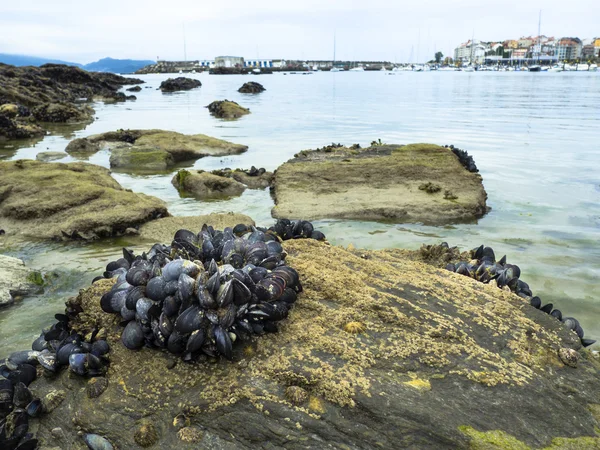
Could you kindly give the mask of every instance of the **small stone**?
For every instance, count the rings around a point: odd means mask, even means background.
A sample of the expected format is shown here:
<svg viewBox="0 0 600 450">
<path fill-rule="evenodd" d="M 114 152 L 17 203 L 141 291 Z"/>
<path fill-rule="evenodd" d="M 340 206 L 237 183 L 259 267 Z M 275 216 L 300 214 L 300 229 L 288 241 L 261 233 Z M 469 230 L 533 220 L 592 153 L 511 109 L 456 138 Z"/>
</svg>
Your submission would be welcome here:
<svg viewBox="0 0 600 450">
<path fill-rule="evenodd" d="M 366 328 L 365 324 L 361 322 L 350 322 L 344 325 L 344 331 L 351 334 L 358 334 L 363 332 L 367 329 Z"/>
<path fill-rule="evenodd" d="M 135 442 L 142 447 L 148 447 L 154 445 L 158 440 L 159 436 L 155 426 L 151 422 L 147 421 L 143 421 L 135 432 L 134 437 Z"/>
<path fill-rule="evenodd" d="M 107 389 L 108 385 L 108 380 L 103 377 L 94 377 L 89 380 L 86 388 L 86 392 L 89 398 L 97 398 Z"/>
<path fill-rule="evenodd" d="M 203 432 L 195 427 L 188 426 L 183 428 L 178 431 L 178 438 L 184 442 L 195 443 L 199 442 L 203 437 Z"/>
<path fill-rule="evenodd" d="M 580 355 L 577 351 L 569 348 L 561 348 L 558 352 L 559 357 L 564 364 L 570 367 L 576 368 L 577 367 Z"/>
<path fill-rule="evenodd" d="M 166 366 L 169 371 L 170 370 L 174 368 L 176 366 L 177 362 L 176 360 L 172 359 L 166 363 Z"/>
<path fill-rule="evenodd" d="M 51 435 L 56 439 L 61 439 L 64 437 L 64 433 L 62 429 L 63 428 L 58 427 L 51 429 Z"/>
<path fill-rule="evenodd" d="M 61 390 L 53 390 L 46 395 L 42 401 L 43 407 L 45 412 L 50 412 L 55 409 L 63 402 L 66 397 L 65 391 Z"/>
<path fill-rule="evenodd" d="M 288 401 L 294 405 L 298 405 L 304 403 L 308 398 L 308 392 L 304 389 L 298 386 L 288 386 L 285 392 L 285 396 Z"/>
</svg>

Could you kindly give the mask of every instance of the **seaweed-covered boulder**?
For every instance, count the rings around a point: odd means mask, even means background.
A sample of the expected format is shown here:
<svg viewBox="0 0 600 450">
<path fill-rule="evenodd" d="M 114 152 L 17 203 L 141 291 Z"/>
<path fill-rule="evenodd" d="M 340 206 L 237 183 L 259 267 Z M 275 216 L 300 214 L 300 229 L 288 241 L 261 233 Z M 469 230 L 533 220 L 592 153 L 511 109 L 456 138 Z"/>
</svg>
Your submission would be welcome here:
<svg viewBox="0 0 600 450">
<path fill-rule="evenodd" d="M 250 110 L 241 106 L 237 103 L 232 101 L 226 100 L 221 101 L 215 101 L 209 104 L 207 107 L 210 113 L 214 116 L 219 118 L 228 119 L 236 119 L 250 113 Z"/>
<path fill-rule="evenodd" d="M 259 93 L 265 91 L 266 89 L 259 83 L 251 81 L 251 82 L 244 83 L 238 90 L 238 92 L 243 93 Z"/>
<path fill-rule="evenodd" d="M 449 223 L 477 219 L 487 212 L 486 200 L 487 196 L 480 175 L 464 168 L 459 159 L 450 149 L 431 144 L 391 145 L 378 144 L 366 149 L 331 146 L 314 151 L 303 151 L 277 169 L 273 183 L 275 204 L 271 214 L 277 218 L 302 218 L 306 219 L 337 218 L 368 220 L 388 220 L 398 222 L 421 222 L 433 224 Z"/>
<path fill-rule="evenodd" d="M 91 121 L 94 110 L 88 106 L 84 106 L 78 107 L 74 105 L 66 103 L 47 103 L 37 106 L 32 109 L 32 114 L 35 119 L 41 122 L 66 123 L 79 123 L 87 121 Z"/>
<path fill-rule="evenodd" d="M 41 152 L 36 155 L 36 160 L 46 162 L 58 160 L 62 159 L 68 156 L 67 153 L 63 152 L 47 151 L 49 152 Z"/>
<path fill-rule="evenodd" d="M 175 174 L 172 180 L 173 186 L 181 192 L 190 194 L 202 199 L 215 199 L 240 196 L 247 187 L 231 178 L 215 175 L 209 172 L 201 171 L 195 171 L 181 170 Z"/>
<path fill-rule="evenodd" d="M 253 165 L 252 168 L 248 170 L 240 169 L 236 169 L 232 170 L 228 168 L 224 169 L 218 169 L 211 171 L 212 174 L 231 178 L 245 185 L 251 189 L 264 189 L 270 186 L 273 178 L 273 172 L 266 171 L 264 168 L 256 169 Z"/>
<path fill-rule="evenodd" d="M 92 142 L 85 138 L 76 138 L 69 142 L 65 149 L 65 152 L 72 155 L 90 155 L 95 153 L 100 150 L 100 146 L 96 143 Z"/>
<path fill-rule="evenodd" d="M 134 86 L 130 88 L 125 89 L 128 91 L 131 92 L 139 92 L 143 89 L 139 86 Z"/>
<path fill-rule="evenodd" d="M 0 113 L 0 140 L 21 139 L 44 136 L 46 133 L 40 126 L 27 122 L 22 122 L 16 119 Z"/>
<path fill-rule="evenodd" d="M 120 343 L 119 316 L 102 312 L 99 300 L 115 281 L 102 279 L 68 302 L 71 311 L 82 311 L 71 321 L 75 331 L 84 335 L 95 329 L 104 329 L 111 347 L 109 368 L 101 395 L 91 400 L 86 393 L 89 382 L 64 370 L 53 377 L 39 377 L 30 387 L 41 397 L 64 385 L 66 398 L 55 410 L 40 417 L 37 437 L 43 444 L 71 448 L 82 447 L 82 434 L 93 433 L 105 438 L 116 448 L 135 448 L 150 421 L 154 426 L 153 441 L 156 448 L 322 448 L 326 442 L 345 448 L 598 448 L 600 441 L 596 432 L 600 418 L 600 363 L 597 356 L 581 347 L 577 336 L 552 317 L 532 307 L 516 295 L 416 261 L 406 251 L 392 250 L 375 251 L 347 250 L 309 239 L 284 241 L 288 263 L 298 271 L 304 289 L 278 332 L 235 343 L 233 361 L 217 360 L 187 364 L 174 355 L 150 347 L 131 352 Z M 562 348 L 580 354 L 577 367 L 566 366 L 559 357 Z M 59 443 L 51 430 L 61 427 Z"/>
<path fill-rule="evenodd" d="M 58 238 L 89 239 L 121 235 L 147 221 L 168 215 L 165 203 L 154 197 L 134 193 L 121 187 L 106 168 L 84 163 L 48 163 L 26 160 L 0 162 L 0 227 L 10 232 L 29 237 L 52 239 Z"/>
<path fill-rule="evenodd" d="M 188 135 L 175 132 L 156 129 L 140 130 L 118 130 L 90 136 L 85 139 L 89 142 L 111 150 L 119 148 L 134 150 L 138 148 L 153 148 L 169 153 L 172 157 L 174 162 L 193 161 L 206 156 L 222 156 L 243 153 L 249 148 L 245 145 L 237 144 L 202 134 Z"/>
<path fill-rule="evenodd" d="M 4 255 L 0 255 L 0 308 L 14 303 L 14 297 L 19 296 L 25 296 L 37 293 L 42 290 L 43 280 L 41 274 L 27 268 L 22 260 Z"/>
<path fill-rule="evenodd" d="M 190 90 L 201 86 L 203 84 L 198 80 L 185 77 L 178 77 L 176 78 L 170 78 L 162 82 L 161 81 L 160 90 L 164 92 L 171 92 L 185 90 Z"/>
<path fill-rule="evenodd" d="M 109 158 L 111 168 L 127 169 L 151 171 L 160 171 L 165 170 L 174 164 L 174 160 L 172 155 L 166 151 L 155 147 L 145 146 L 123 147 L 115 148 L 111 151 L 110 160 Z"/>
</svg>

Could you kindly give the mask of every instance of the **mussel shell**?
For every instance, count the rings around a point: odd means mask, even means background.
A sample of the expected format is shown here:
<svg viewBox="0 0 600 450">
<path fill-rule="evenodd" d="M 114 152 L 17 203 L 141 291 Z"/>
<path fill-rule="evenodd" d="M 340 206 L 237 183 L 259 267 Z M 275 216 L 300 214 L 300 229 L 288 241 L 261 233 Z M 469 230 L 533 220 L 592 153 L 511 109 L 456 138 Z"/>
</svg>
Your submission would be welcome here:
<svg viewBox="0 0 600 450">
<path fill-rule="evenodd" d="M 234 227 L 233 228 L 233 232 L 236 236 L 240 236 L 244 234 L 248 231 L 248 227 L 244 224 L 238 224 Z"/>
<path fill-rule="evenodd" d="M 581 343 L 583 347 L 587 347 L 595 343 L 597 341 L 595 340 L 582 338 L 581 341 Z"/>
<path fill-rule="evenodd" d="M 137 301 L 136 306 L 136 316 L 139 320 L 146 321 L 150 321 L 149 311 L 151 307 L 155 304 L 153 301 L 148 298 L 142 298 Z"/>
<path fill-rule="evenodd" d="M 296 302 L 297 298 L 297 294 L 294 290 L 290 288 L 286 288 L 283 293 L 279 299 L 279 300 L 291 305 Z"/>
<path fill-rule="evenodd" d="M 181 274 L 185 273 L 187 275 L 193 278 L 197 276 L 201 269 L 193 262 L 188 260 L 179 259 L 170 262 L 165 265 L 162 270 L 162 276 L 166 282 L 178 280 Z"/>
<path fill-rule="evenodd" d="M 236 278 L 231 279 L 231 283 L 233 290 L 233 301 L 235 305 L 242 305 L 248 303 L 251 299 L 252 294 L 249 288 L 242 282 Z"/>
<path fill-rule="evenodd" d="M 109 441 L 103 437 L 96 434 L 86 434 L 82 437 L 84 441 L 90 450 L 113 450 L 113 447 Z"/>
<path fill-rule="evenodd" d="M 134 321 L 130 321 L 124 329 L 121 338 L 123 345 L 129 349 L 134 350 L 141 348 L 144 344 L 144 334 L 142 328 L 138 322 Z"/>
<path fill-rule="evenodd" d="M 166 283 L 163 277 L 159 276 L 151 279 L 148 282 L 145 289 L 146 297 L 152 300 L 156 301 L 160 301 L 164 300 L 167 296 L 166 287 Z"/>
<path fill-rule="evenodd" d="M 279 266 L 272 272 L 282 277 L 285 281 L 287 286 L 294 287 L 299 281 L 299 275 L 296 270 L 289 266 Z"/>
<path fill-rule="evenodd" d="M 216 297 L 218 306 L 222 308 L 227 306 L 231 304 L 234 298 L 234 291 L 232 281 L 231 279 L 220 286 Z"/>
<path fill-rule="evenodd" d="M 125 306 L 121 309 L 120 314 L 124 321 L 129 321 L 135 319 L 136 315 L 136 311 L 135 309 L 133 310 L 129 309 Z"/>
<path fill-rule="evenodd" d="M 102 356 L 108 354 L 110 351 L 110 347 L 107 341 L 103 340 L 98 340 L 94 342 L 93 341 L 91 352 L 92 353 L 97 356 Z"/>
<path fill-rule="evenodd" d="M 82 353 L 74 353 L 69 356 L 69 367 L 72 371 L 78 375 L 82 376 L 86 375 L 87 371 L 87 366 L 88 354 Z"/>
<path fill-rule="evenodd" d="M 541 311 L 547 314 L 550 314 L 553 308 L 553 304 L 551 303 L 549 303 L 540 308 Z"/>
<path fill-rule="evenodd" d="M 318 241 L 325 241 L 326 239 L 326 238 L 325 234 L 320 231 L 316 230 L 313 230 L 312 234 L 311 232 L 310 238 L 314 239 Z"/>
<path fill-rule="evenodd" d="M 167 338 L 169 337 L 173 330 L 173 322 L 169 316 L 163 311 L 163 312 L 160 317 L 158 323 L 159 330 L 161 331 L 162 335 L 166 337 Z"/>
<path fill-rule="evenodd" d="M 43 410 L 43 405 L 41 399 L 37 398 L 33 400 L 27 405 L 26 410 L 27 414 L 31 417 L 38 417 L 42 414 Z"/>
<path fill-rule="evenodd" d="M 126 278 L 127 282 L 133 286 L 138 286 L 147 284 L 151 277 L 150 268 L 140 267 L 134 267 L 129 269 L 127 273 Z"/>
<path fill-rule="evenodd" d="M 205 339 L 205 335 L 203 329 L 198 329 L 191 333 L 186 345 L 186 352 L 193 353 L 200 351 Z"/>
<path fill-rule="evenodd" d="M 165 284 L 165 293 L 169 296 L 174 295 L 177 291 L 179 287 L 179 283 L 177 278 L 177 280 L 170 281 Z"/>
<path fill-rule="evenodd" d="M 27 364 L 20 364 L 17 370 L 10 371 L 10 372 L 6 378 L 7 378 L 14 384 L 21 382 L 28 386 L 35 380 L 37 376 L 37 372 L 34 366 Z"/>
<path fill-rule="evenodd" d="M 184 352 L 186 348 L 187 344 L 187 336 L 184 336 L 175 331 L 169 336 L 167 343 L 167 347 L 168 351 L 174 354 L 180 354 Z"/>
<path fill-rule="evenodd" d="M 269 273 L 267 269 L 266 268 L 258 267 L 254 267 L 249 273 L 250 276 L 254 283 L 258 283 L 261 280 Z"/>
<path fill-rule="evenodd" d="M 232 342 L 230 337 L 228 333 L 219 325 L 215 325 L 213 328 L 213 332 L 215 337 L 215 342 L 218 352 L 226 358 L 230 360 L 233 358 L 232 346 Z"/>
<path fill-rule="evenodd" d="M 210 277 L 206 285 L 206 287 L 211 295 L 216 295 L 220 287 L 220 276 L 218 271 L 211 276 Z"/>
<path fill-rule="evenodd" d="M 138 300 L 146 296 L 146 287 L 142 285 L 143 286 L 137 286 L 133 287 L 128 290 L 125 305 L 129 309 L 135 311 L 136 305 Z"/>
<path fill-rule="evenodd" d="M 32 401 L 33 397 L 31 392 L 25 384 L 21 382 L 14 384 L 13 402 L 15 406 L 20 408 L 24 408 Z"/>
<path fill-rule="evenodd" d="M 536 308 L 536 309 L 540 309 L 541 307 L 541 299 L 537 296 L 530 298 L 530 305 Z"/>
<path fill-rule="evenodd" d="M 554 317 L 558 320 L 561 321 L 562 319 L 562 313 L 560 310 L 556 309 L 555 309 L 549 314 Z"/>
<path fill-rule="evenodd" d="M 59 348 L 56 354 L 56 358 L 59 365 L 65 365 L 69 364 L 69 358 L 71 354 L 76 353 L 81 353 L 82 349 L 80 345 L 76 343 L 71 342 L 63 345 Z"/>
<path fill-rule="evenodd" d="M 201 328 L 203 316 L 198 306 L 191 306 L 182 312 L 176 320 L 174 324 L 174 331 L 182 335 L 190 333 Z"/>
<path fill-rule="evenodd" d="M 38 357 L 38 361 L 43 368 L 52 372 L 56 371 L 57 365 L 55 354 L 50 352 L 49 350 L 44 350 L 46 351 L 41 352 Z"/>
<path fill-rule="evenodd" d="M 182 301 L 185 302 L 190 299 L 191 299 L 194 293 L 195 285 L 195 279 L 186 274 L 181 274 L 178 280 L 178 287 L 179 295 Z"/>
<path fill-rule="evenodd" d="M 234 304 L 230 303 L 227 307 L 219 310 L 219 325 L 225 330 L 232 326 L 236 319 L 237 313 L 237 308 Z"/>
<path fill-rule="evenodd" d="M 181 305 L 181 300 L 176 296 L 170 296 L 165 299 L 163 306 L 163 311 L 168 317 L 172 317 L 178 313 Z"/>
</svg>

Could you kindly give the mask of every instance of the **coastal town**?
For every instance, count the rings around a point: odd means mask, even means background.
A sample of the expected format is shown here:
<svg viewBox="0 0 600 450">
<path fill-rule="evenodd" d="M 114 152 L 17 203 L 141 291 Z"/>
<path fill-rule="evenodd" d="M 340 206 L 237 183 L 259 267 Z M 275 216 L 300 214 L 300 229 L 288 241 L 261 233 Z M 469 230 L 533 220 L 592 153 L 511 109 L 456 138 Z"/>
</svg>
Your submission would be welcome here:
<svg viewBox="0 0 600 450">
<path fill-rule="evenodd" d="M 485 41 L 470 39 L 456 47 L 452 56 L 447 56 L 440 52 L 435 52 L 432 59 L 425 62 L 417 60 L 398 63 L 389 61 L 353 61 L 274 59 L 245 58 L 241 56 L 219 56 L 212 59 L 202 59 L 186 61 L 168 61 L 157 58 L 157 62 L 146 66 L 136 72 L 137 74 L 160 73 L 193 73 L 207 71 L 214 74 L 291 72 L 337 71 L 420 71 L 441 70 L 454 71 L 497 70 L 516 71 L 520 70 L 561 72 L 566 71 L 596 71 L 600 60 L 600 37 L 589 38 L 567 37 L 558 38 L 539 35 L 501 41 Z"/>
</svg>

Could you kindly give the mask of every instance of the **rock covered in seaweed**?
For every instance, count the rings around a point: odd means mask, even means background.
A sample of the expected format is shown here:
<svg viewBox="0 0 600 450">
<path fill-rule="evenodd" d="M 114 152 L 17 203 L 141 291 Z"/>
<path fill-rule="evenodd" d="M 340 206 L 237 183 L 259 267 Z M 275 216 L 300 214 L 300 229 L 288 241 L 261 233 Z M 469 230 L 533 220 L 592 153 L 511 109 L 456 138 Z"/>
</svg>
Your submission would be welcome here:
<svg viewBox="0 0 600 450">
<path fill-rule="evenodd" d="M 14 301 L 14 297 L 19 296 L 25 296 L 37 293 L 43 290 L 43 279 L 41 274 L 27 268 L 22 260 L 0 254 L 0 307 L 11 305 Z"/>
<path fill-rule="evenodd" d="M 258 169 L 253 166 L 251 168 L 246 170 L 242 169 L 236 169 L 232 170 L 228 168 L 213 170 L 211 173 L 218 176 L 227 177 L 231 178 L 245 185 L 251 189 L 264 189 L 270 186 L 273 178 L 273 172 L 266 171 L 263 167 Z"/>
<path fill-rule="evenodd" d="M 172 180 L 173 186 L 181 192 L 188 193 L 202 199 L 219 199 L 240 196 L 246 189 L 245 185 L 231 178 L 216 175 L 209 172 L 201 171 L 190 171 L 183 169 L 176 173 Z"/>
<path fill-rule="evenodd" d="M 236 119 L 250 113 L 250 110 L 241 106 L 237 103 L 233 101 L 225 100 L 220 101 L 215 101 L 209 104 L 207 107 L 209 111 L 213 116 L 224 119 Z"/>
<path fill-rule="evenodd" d="M 0 162 L 0 228 L 26 236 L 48 239 L 92 239 L 125 234 L 128 228 L 134 228 L 146 222 L 169 214 L 165 204 L 157 198 L 125 190 L 110 176 L 110 172 L 105 168 L 85 163 L 48 163 L 26 160 Z"/>
<path fill-rule="evenodd" d="M 172 92 L 186 90 L 190 90 L 201 86 L 203 84 L 198 80 L 185 77 L 177 77 L 175 78 L 170 78 L 162 82 L 159 89 L 163 92 Z"/>
<path fill-rule="evenodd" d="M 447 447 L 460 449 L 485 438 L 484 431 L 493 429 L 523 446 L 546 447 L 556 438 L 569 436 L 571 448 L 598 444 L 594 410 L 600 402 L 600 368 L 594 356 L 554 318 L 523 306 L 521 299 L 511 293 L 454 275 L 406 257 L 408 252 L 399 250 L 351 251 L 307 239 L 293 239 L 283 243 L 288 263 L 299 272 L 304 289 L 278 333 L 255 337 L 239 344 L 234 362 L 179 364 L 167 370 L 172 355 L 147 348 L 132 352 L 119 343 L 121 329 L 116 314 L 104 314 L 99 307 L 100 299 L 115 281 L 103 279 L 82 292 L 73 303 L 83 310 L 73 320 L 73 326 L 82 333 L 95 327 L 106 328 L 112 349 L 107 390 L 93 402 L 87 401 L 84 378 L 68 380 L 66 372 L 60 372 L 54 380 L 42 376 L 32 384 L 40 397 L 57 383 L 68 382 L 79 388 L 67 390 L 67 397 L 53 413 L 42 416 L 38 440 L 47 443 L 54 442 L 49 430 L 61 426 L 65 435 L 60 445 L 67 447 L 82 443 L 78 432 L 99 434 L 119 448 L 135 448 L 140 416 L 151 421 L 159 430 L 156 447 L 169 448 L 183 445 L 177 434 L 181 427 L 197 430 L 197 445 L 241 449 L 264 441 L 279 447 L 299 446 L 320 448 L 325 440 L 352 448 Z M 561 348 L 580 349 L 577 369 L 564 365 L 558 355 Z M 345 325 L 356 321 L 365 325 L 362 333 L 347 333 Z"/>
<path fill-rule="evenodd" d="M 477 219 L 487 212 L 486 200 L 487 196 L 480 175 L 466 170 L 451 150 L 431 144 L 389 145 L 376 143 L 367 149 L 341 147 L 336 145 L 313 151 L 303 151 L 277 169 L 273 182 L 275 205 L 271 212 L 274 218 L 302 217 L 309 220 L 324 218 L 339 218 L 369 220 L 385 220 L 397 222 L 420 222 L 438 224 Z M 429 193 L 426 187 L 434 182 L 439 188 Z"/>
<path fill-rule="evenodd" d="M 238 92 L 243 93 L 248 93 L 253 94 L 262 92 L 266 90 L 260 83 L 251 81 L 252 82 L 247 82 L 242 85 L 238 90 Z"/>
</svg>

